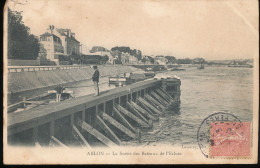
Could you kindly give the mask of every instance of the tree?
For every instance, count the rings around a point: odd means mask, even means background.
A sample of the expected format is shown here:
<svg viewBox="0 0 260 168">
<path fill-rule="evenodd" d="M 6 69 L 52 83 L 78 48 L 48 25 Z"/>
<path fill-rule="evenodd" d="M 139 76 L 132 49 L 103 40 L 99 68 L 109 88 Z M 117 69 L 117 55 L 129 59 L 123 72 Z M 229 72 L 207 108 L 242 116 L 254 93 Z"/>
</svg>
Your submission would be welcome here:
<svg viewBox="0 0 260 168">
<path fill-rule="evenodd" d="M 92 47 L 92 49 L 90 50 L 90 54 L 91 53 L 102 51 L 107 51 L 105 52 L 109 51 L 109 50 L 101 46 L 96 46 Z"/>
<path fill-rule="evenodd" d="M 149 60 L 153 65 L 154 63 L 154 58 L 150 57 L 152 56 L 147 56 Z"/>
<path fill-rule="evenodd" d="M 133 56 L 137 58 L 139 60 L 143 59 L 142 58 L 142 52 L 140 50 L 132 49 L 129 47 L 123 46 L 119 47 L 118 46 L 111 48 L 111 51 L 117 51 L 123 53 L 121 52 L 128 53 Z"/>
<path fill-rule="evenodd" d="M 176 58 L 173 56 L 165 56 L 165 57 L 168 61 L 169 63 L 173 63 L 172 64 L 176 62 Z"/>
<path fill-rule="evenodd" d="M 100 61 L 101 64 L 105 64 L 109 59 L 109 58 L 106 54 L 104 57 L 103 55 Z"/>
<path fill-rule="evenodd" d="M 141 60 L 142 56 L 142 52 L 139 50 L 137 50 L 136 53 L 135 58 L 136 56 L 138 60 Z"/>
<path fill-rule="evenodd" d="M 38 59 L 43 60 L 47 60 L 47 52 L 43 45 L 41 44 L 40 43 L 40 47 L 38 55 Z"/>
<path fill-rule="evenodd" d="M 131 50 L 130 47 L 121 46 L 121 47 L 116 46 L 116 47 L 111 48 L 111 51 L 116 51 L 123 52 L 131 54 Z"/>
<path fill-rule="evenodd" d="M 40 48 L 39 43 L 37 37 L 32 34 L 30 34 L 30 30 L 29 27 L 25 26 L 22 21 L 22 16 L 20 12 L 12 11 L 8 8 L 8 58 L 19 59 L 37 59 Z"/>
<path fill-rule="evenodd" d="M 201 64 L 206 63 L 205 59 L 201 58 L 195 58 L 193 61 L 194 64 Z"/>
<path fill-rule="evenodd" d="M 191 64 L 192 62 L 192 60 L 188 58 L 184 58 L 186 59 L 177 59 L 177 63 L 180 64 Z"/>
<path fill-rule="evenodd" d="M 144 59 L 141 59 L 141 62 L 145 63 L 146 62 L 146 58 L 142 58 Z"/>
</svg>

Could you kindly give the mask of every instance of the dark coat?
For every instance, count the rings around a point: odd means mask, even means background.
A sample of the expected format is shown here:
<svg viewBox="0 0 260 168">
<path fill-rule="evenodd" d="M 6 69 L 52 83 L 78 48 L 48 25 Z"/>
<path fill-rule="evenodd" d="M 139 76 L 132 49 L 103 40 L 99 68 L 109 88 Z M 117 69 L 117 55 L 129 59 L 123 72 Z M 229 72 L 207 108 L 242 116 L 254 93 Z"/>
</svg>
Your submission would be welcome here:
<svg viewBox="0 0 260 168">
<path fill-rule="evenodd" d="M 95 81 L 99 82 L 99 71 L 97 70 L 96 69 L 93 75 L 92 80 Z"/>
</svg>

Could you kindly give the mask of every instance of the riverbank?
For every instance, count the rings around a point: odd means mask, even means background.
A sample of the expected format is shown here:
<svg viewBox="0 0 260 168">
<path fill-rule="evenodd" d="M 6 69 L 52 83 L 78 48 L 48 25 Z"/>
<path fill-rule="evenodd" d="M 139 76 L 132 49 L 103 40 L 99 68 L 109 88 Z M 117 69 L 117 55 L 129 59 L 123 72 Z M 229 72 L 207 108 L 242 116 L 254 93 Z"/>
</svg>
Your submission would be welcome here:
<svg viewBox="0 0 260 168">
<path fill-rule="evenodd" d="M 60 70 L 38 71 L 25 72 L 8 73 L 8 105 L 17 102 L 22 101 L 23 97 L 30 98 L 45 93 L 49 90 L 53 90 L 56 86 L 61 85 L 65 87 L 69 86 L 74 83 L 87 80 L 91 80 L 94 70 L 90 67 L 86 67 L 79 69 L 64 69 Z M 141 70 L 130 66 L 112 65 L 105 65 L 103 66 L 99 66 L 98 68 L 100 72 L 100 78 L 105 78 L 110 76 L 119 75 L 128 72 L 137 72 Z"/>
</svg>

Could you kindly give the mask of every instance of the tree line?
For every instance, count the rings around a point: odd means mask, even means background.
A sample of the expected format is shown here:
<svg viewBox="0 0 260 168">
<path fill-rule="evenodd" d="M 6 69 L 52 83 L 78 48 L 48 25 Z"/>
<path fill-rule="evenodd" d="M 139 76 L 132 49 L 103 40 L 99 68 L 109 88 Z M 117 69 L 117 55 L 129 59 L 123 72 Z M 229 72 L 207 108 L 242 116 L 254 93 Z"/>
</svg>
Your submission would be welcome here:
<svg viewBox="0 0 260 168">
<path fill-rule="evenodd" d="M 166 60 L 167 58 L 167 63 L 170 64 L 207 64 L 207 61 L 205 59 L 201 58 L 196 58 L 192 59 L 188 58 L 181 59 L 177 59 L 173 56 L 165 56 Z"/>
<path fill-rule="evenodd" d="M 30 28 L 26 26 L 23 24 L 21 12 L 17 12 L 11 11 L 8 7 L 8 58 L 13 59 L 26 59 L 30 60 L 37 59 L 40 48 L 38 39 L 35 35 L 31 34 L 30 33 Z"/>
</svg>

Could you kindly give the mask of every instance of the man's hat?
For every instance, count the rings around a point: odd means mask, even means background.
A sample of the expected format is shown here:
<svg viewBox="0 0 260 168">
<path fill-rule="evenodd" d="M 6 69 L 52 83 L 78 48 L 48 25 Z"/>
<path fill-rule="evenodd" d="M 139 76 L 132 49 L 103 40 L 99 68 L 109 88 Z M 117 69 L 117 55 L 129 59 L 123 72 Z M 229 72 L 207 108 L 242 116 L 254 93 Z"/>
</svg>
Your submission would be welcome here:
<svg viewBox="0 0 260 168">
<path fill-rule="evenodd" d="M 93 66 L 94 69 L 98 69 L 97 68 L 96 64 L 95 66 Z"/>
</svg>

